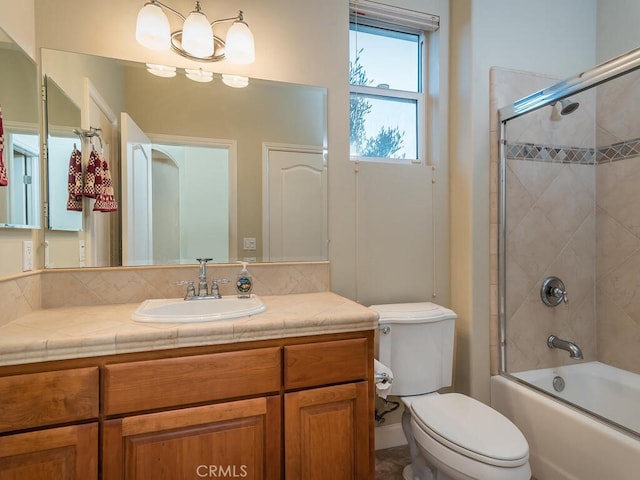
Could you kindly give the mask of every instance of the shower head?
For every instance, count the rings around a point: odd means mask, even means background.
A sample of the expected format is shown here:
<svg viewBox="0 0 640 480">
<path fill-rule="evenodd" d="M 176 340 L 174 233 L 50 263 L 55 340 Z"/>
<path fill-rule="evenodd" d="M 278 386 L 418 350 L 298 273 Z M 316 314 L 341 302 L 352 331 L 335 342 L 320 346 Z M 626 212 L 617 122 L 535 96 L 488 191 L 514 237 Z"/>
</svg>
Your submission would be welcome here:
<svg viewBox="0 0 640 480">
<path fill-rule="evenodd" d="M 577 102 L 571 101 L 568 97 L 559 101 L 561 105 L 560 106 L 560 114 L 564 116 L 564 115 L 568 115 L 572 113 L 577 110 L 580 104 Z M 556 105 L 557 102 L 553 102 L 552 106 Z"/>
</svg>

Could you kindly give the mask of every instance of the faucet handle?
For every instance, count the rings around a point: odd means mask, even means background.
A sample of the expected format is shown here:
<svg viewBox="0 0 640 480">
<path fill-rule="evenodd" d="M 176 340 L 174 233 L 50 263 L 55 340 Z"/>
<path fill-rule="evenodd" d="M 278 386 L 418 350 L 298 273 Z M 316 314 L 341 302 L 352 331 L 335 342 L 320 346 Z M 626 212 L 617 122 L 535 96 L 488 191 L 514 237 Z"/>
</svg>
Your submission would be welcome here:
<svg viewBox="0 0 640 480">
<path fill-rule="evenodd" d="M 225 284 L 230 283 L 230 280 L 225 278 L 221 278 L 223 279 L 212 279 L 211 288 L 211 296 L 214 298 L 221 298 L 221 296 L 219 290 L 219 284 Z"/>
<path fill-rule="evenodd" d="M 197 261 L 201 264 L 206 264 L 207 262 L 212 260 L 212 258 L 196 258 L 196 262 Z"/>
<path fill-rule="evenodd" d="M 216 287 L 220 284 L 226 284 L 230 283 L 230 280 L 226 278 L 222 278 L 220 279 L 212 279 L 212 288 Z"/>
<path fill-rule="evenodd" d="M 557 287 L 553 289 L 552 294 L 555 297 L 561 299 L 566 305 L 568 302 L 568 296 L 566 290 Z"/>
<path fill-rule="evenodd" d="M 181 280 L 183 281 L 178 281 L 174 283 L 177 285 L 187 285 L 187 292 L 185 297 L 185 300 L 195 297 L 195 292 L 194 281 L 190 280 Z"/>
</svg>

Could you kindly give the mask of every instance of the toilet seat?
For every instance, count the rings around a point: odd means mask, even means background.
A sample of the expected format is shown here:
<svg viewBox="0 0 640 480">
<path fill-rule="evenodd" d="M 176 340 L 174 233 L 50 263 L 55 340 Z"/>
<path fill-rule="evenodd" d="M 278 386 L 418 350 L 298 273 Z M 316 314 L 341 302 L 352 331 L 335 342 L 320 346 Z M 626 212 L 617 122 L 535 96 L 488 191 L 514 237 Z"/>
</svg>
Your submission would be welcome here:
<svg viewBox="0 0 640 480">
<path fill-rule="evenodd" d="M 460 454 L 488 465 L 499 467 L 519 467 L 528 461 L 528 444 L 521 432 L 503 415 L 478 401 L 457 393 L 439 395 L 425 396 L 411 402 L 412 417 L 421 430 L 438 443 Z"/>
</svg>

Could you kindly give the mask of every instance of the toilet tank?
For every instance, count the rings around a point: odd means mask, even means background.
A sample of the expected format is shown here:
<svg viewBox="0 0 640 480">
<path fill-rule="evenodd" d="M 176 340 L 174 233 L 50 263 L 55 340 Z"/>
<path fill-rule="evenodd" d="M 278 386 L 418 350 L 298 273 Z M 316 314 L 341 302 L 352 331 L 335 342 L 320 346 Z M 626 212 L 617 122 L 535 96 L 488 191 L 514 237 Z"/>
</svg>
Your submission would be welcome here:
<svg viewBox="0 0 640 480">
<path fill-rule="evenodd" d="M 391 369 L 394 377 L 390 394 L 404 396 L 429 393 L 452 384 L 452 375 L 455 314 L 452 310 L 430 302 L 376 305 L 369 307 L 379 313 L 379 361 Z"/>
</svg>

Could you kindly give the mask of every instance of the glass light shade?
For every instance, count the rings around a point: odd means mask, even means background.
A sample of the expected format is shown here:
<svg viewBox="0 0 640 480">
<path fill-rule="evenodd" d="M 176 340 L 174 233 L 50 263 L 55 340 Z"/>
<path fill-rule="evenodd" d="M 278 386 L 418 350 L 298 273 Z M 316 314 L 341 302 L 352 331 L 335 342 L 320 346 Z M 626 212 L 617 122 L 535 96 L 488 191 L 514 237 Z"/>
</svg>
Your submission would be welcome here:
<svg viewBox="0 0 640 480">
<path fill-rule="evenodd" d="M 222 74 L 222 80 L 224 84 L 230 87 L 237 88 L 243 88 L 249 85 L 249 78 L 247 77 L 236 75 Z"/>
<path fill-rule="evenodd" d="M 228 60 L 235 63 L 244 64 L 249 64 L 254 62 L 255 58 L 254 37 L 247 24 L 241 21 L 236 21 L 229 29 L 227 33 L 225 51 L 225 55 Z"/>
<path fill-rule="evenodd" d="M 213 81 L 213 72 L 207 71 L 200 69 L 185 69 L 185 73 L 186 77 L 194 81 L 204 83 Z"/>
<path fill-rule="evenodd" d="M 162 51 L 170 49 L 170 27 L 168 19 L 161 7 L 153 4 L 146 4 L 139 12 L 137 17 L 136 32 L 136 39 L 138 43 L 150 49 Z"/>
<path fill-rule="evenodd" d="M 181 41 L 183 49 L 190 54 L 197 57 L 204 58 L 212 55 L 214 51 L 214 44 L 212 28 L 206 16 L 202 13 L 197 11 L 192 11 L 184 22 Z"/>
<path fill-rule="evenodd" d="M 148 72 L 156 76 L 167 78 L 176 77 L 176 67 L 169 66 L 158 64 L 146 64 Z"/>
</svg>

